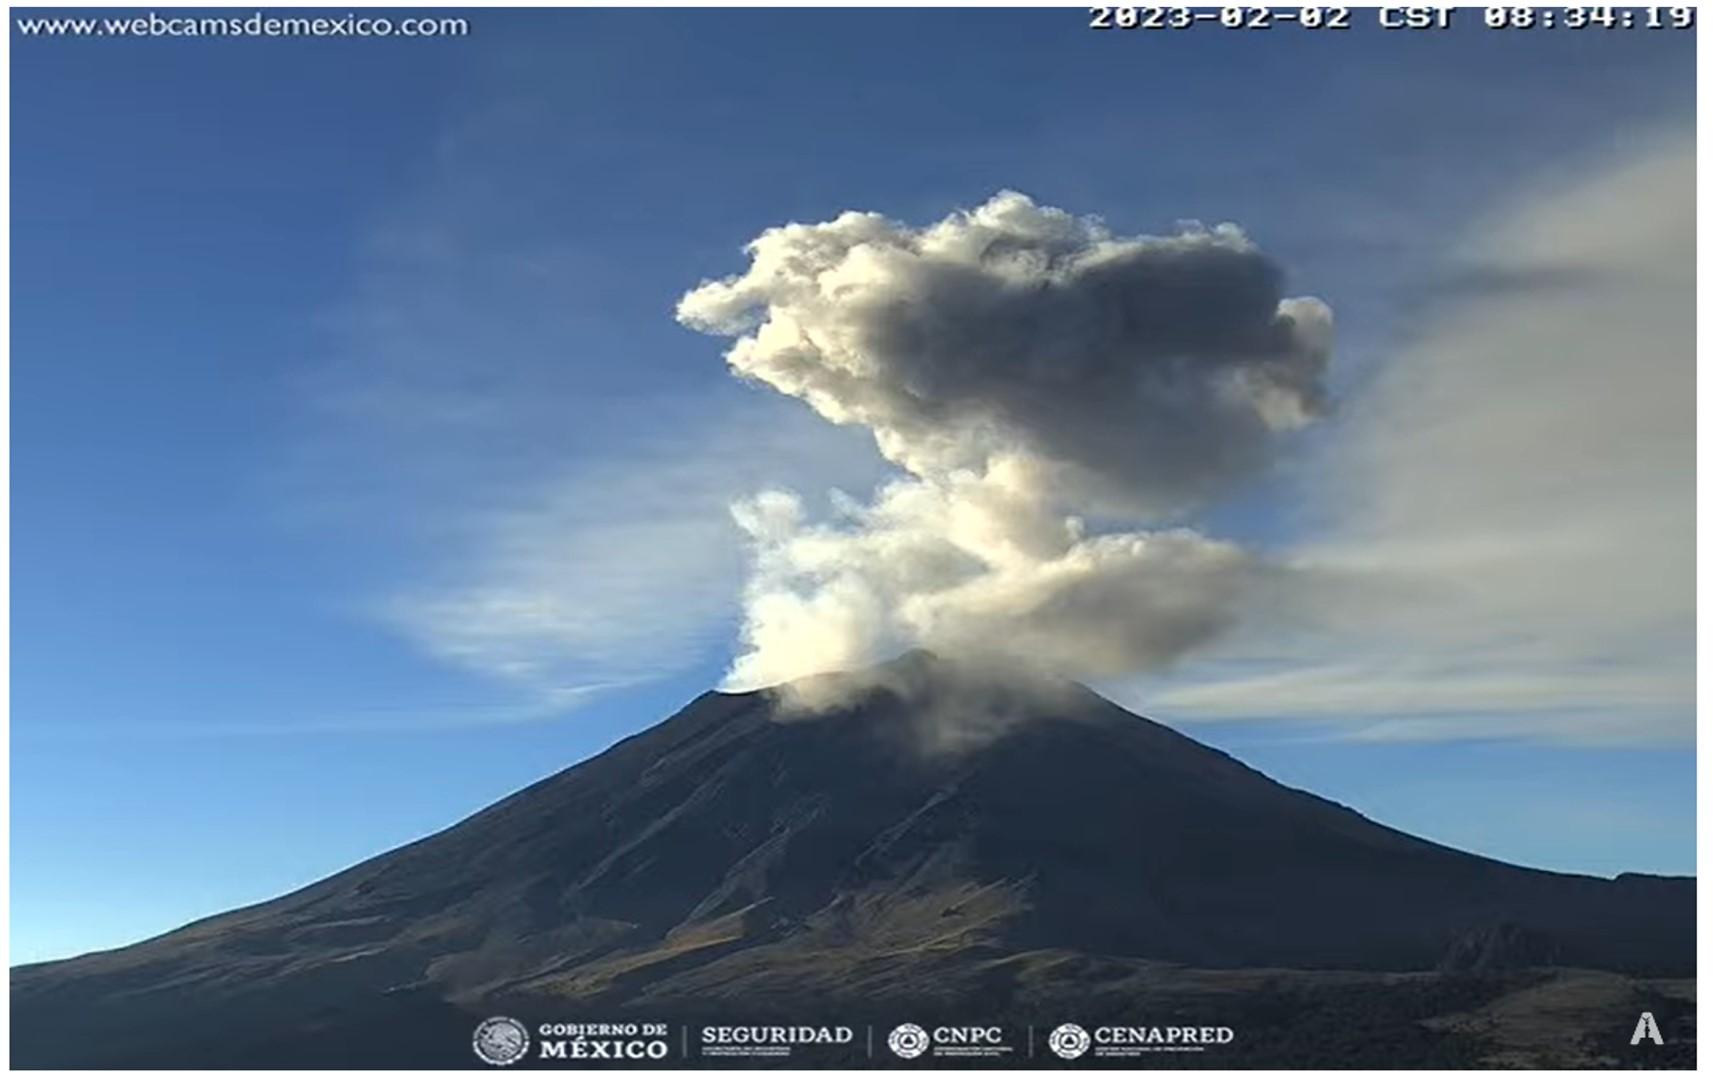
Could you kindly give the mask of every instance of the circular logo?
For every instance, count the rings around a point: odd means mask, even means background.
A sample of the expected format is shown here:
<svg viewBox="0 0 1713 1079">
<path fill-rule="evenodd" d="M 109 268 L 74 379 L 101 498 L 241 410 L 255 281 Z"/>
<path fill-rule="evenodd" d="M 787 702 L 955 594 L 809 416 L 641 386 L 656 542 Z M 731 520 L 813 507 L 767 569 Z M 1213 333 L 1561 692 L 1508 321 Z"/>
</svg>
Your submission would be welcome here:
<svg viewBox="0 0 1713 1079">
<path fill-rule="evenodd" d="M 887 1043 L 891 1051 L 900 1058 L 911 1059 L 919 1056 L 928 1049 L 929 1039 L 927 1032 L 919 1026 L 911 1023 L 905 1023 L 894 1028 L 888 1036 Z"/>
<path fill-rule="evenodd" d="M 1052 1052 L 1062 1059 L 1069 1060 L 1079 1057 L 1085 1053 L 1090 1045 L 1090 1037 L 1085 1029 L 1075 1023 L 1065 1023 L 1054 1029 L 1048 1037 L 1048 1046 Z"/>
<path fill-rule="evenodd" d="M 476 1027 L 472 1041 L 475 1054 L 485 1063 L 496 1066 L 507 1066 L 516 1062 L 526 1054 L 529 1044 L 529 1035 L 523 1024 L 509 1017 L 499 1016 L 486 1019 Z"/>
</svg>

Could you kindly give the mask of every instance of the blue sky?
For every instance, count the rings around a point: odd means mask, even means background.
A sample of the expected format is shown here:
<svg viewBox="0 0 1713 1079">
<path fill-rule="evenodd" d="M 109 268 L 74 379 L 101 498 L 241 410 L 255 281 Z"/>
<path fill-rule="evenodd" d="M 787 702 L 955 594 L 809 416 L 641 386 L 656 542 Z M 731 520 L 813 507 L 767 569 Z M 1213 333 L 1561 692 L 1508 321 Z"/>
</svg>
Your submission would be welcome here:
<svg viewBox="0 0 1713 1079">
<path fill-rule="evenodd" d="M 13 39 L 12 962 L 124 943 L 303 883 L 447 824 L 656 720 L 719 679 L 731 659 L 744 562 L 724 504 L 767 484 L 863 491 L 885 473 L 865 439 L 727 375 L 716 343 L 675 324 L 672 307 L 689 286 L 742 269 L 741 245 L 770 225 L 862 208 L 921 224 L 1008 187 L 1136 233 L 1187 219 L 1237 222 L 1338 314 L 1335 388 L 1354 398 L 1437 325 L 1464 237 L 1693 131 L 1693 38 L 1669 33 L 1259 33 L 1095 34 L 1065 12 L 471 12 L 472 35 L 454 41 Z M 1565 870 L 1694 872 L 1692 717 L 1670 699 L 1644 738 L 1567 736 L 1555 717 L 1381 738 L 1339 722 L 1151 711 L 1274 775 L 1426 836 L 1515 861 Z M 1216 524 L 1264 546 L 1292 540 L 1297 495 L 1285 482 L 1253 490 L 1215 513 Z"/>
</svg>

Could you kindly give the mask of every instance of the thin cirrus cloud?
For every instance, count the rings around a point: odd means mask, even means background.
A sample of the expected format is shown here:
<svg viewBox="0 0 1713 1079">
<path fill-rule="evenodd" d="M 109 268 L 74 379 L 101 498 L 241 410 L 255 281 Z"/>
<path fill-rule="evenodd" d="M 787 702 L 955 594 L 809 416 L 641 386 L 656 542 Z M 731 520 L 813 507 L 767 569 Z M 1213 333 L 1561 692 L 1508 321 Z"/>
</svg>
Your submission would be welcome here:
<svg viewBox="0 0 1713 1079">
<path fill-rule="evenodd" d="M 723 656 L 735 619 L 744 571 L 743 549 L 728 507 L 766 479 L 850 476 L 860 480 L 874 469 L 846 440 L 815 429 L 790 410 L 755 401 L 652 436 L 647 446 L 610 447 L 611 455 L 519 492 L 508 507 L 473 512 L 462 528 L 468 539 L 423 581 L 404 588 L 381 604 L 380 616 L 441 659 L 571 704 L 586 698 L 590 687 L 621 688 Z"/>
<path fill-rule="evenodd" d="M 1305 468 L 1304 500 L 1317 527 L 1284 559 L 1287 568 L 1245 630 L 1170 679 L 1125 688 L 1161 716 L 1183 719 L 1291 719 L 1334 724 L 1344 736 L 1367 738 L 1527 737 L 1599 744 L 1671 744 L 1693 739 L 1694 668 L 1694 151 L 1689 141 L 1669 141 L 1581 181 L 1526 190 L 1471 229 L 1423 326 L 1363 392 L 1346 402 L 1340 424 Z"/>
<path fill-rule="evenodd" d="M 350 304 L 328 316 L 337 354 L 304 377 L 305 425 L 280 481 L 295 517 L 340 538 L 340 567 L 361 595 L 341 613 L 386 626 L 433 658 L 482 678 L 523 717 L 561 714 L 620 689 L 721 659 L 734 621 L 743 572 L 741 536 L 730 519 L 729 504 L 770 481 L 869 484 L 877 471 L 873 454 L 851 436 L 810 421 L 802 409 L 719 378 L 682 377 L 670 351 L 695 342 L 663 316 L 657 333 L 616 312 L 615 295 L 643 308 L 614 278 L 646 297 L 647 281 L 632 264 L 615 266 L 573 233 L 502 227 L 525 198 L 469 204 L 471 177 L 491 178 L 482 154 L 452 154 L 421 194 L 379 224 L 359 254 L 359 273 Z M 470 724 L 487 722 L 485 709 L 472 707 Z"/>
</svg>

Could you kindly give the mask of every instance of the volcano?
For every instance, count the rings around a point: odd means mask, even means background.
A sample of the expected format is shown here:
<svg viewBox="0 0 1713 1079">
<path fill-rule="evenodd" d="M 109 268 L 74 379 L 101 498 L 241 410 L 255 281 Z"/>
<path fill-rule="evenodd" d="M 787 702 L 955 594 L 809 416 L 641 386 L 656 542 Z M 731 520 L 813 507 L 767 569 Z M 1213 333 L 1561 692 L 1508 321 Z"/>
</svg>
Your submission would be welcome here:
<svg viewBox="0 0 1713 1079">
<path fill-rule="evenodd" d="M 1383 826 L 1331 801 L 1277 783 L 1226 754 L 1128 712 L 1078 684 L 1001 679 L 922 652 L 873 670 L 804 684 L 821 704 L 807 715 L 789 692 L 705 693 L 669 719 L 437 833 L 272 901 L 206 919 L 130 947 L 12 969 L 12 1063 L 20 1067 L 469 1064 L 470 1019 L 495 1012 L 557 1018 L 594 1014 L 808 1016 L 1027 1015 L 1051 1006 L 1120 1012 L 1238 985 L 1300 1001 L 1309 990 L 1364 995 L 1367 987 L 1491 985 L 1507 993 L 1542 969 L 1593 971 L 1614 979 L 1680 978 L 1694 974 L 1694 879 L 1626 874 L 1610 880 L 1527 869 L 1447 848 Z M 1453 1037 L 1429 1032 L 1412 1012 L 1410 1039 Z"/>
</svg>

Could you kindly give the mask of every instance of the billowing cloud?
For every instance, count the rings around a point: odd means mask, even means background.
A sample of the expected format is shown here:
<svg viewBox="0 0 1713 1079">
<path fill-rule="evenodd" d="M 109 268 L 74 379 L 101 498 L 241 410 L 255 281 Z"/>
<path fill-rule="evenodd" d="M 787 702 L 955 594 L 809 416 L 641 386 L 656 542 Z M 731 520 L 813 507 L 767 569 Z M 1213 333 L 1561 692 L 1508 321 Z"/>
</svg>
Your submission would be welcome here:
<svg viewBox="0 0 1713 1079">
<path fill-rule="evenodd" d="M 736 685 L 768 684 L 823 670 L 861 665 L 905 644 L 1032 663 L 1077 675 L 1112 675 L 1160 667 L 1225 630 L 1255 566 L 1244 550 L 1171 524 L 1266 466 L 1279 437 L 1322 414 L 1332 315 L 1319 300 L 1284 297 L 1281 271 L 1234 226 L 1187 226 L 1168 237 L 1114 237 L 1100 224 L 1005 191 L 979 207 L 918 230 L 867 212 L 770 229 L 750 244 L 747 272 L 695 288 L 681 300 L 677 317 L 691 327 L 736 338 L 726 357 L 734 372 L 799 398 L 832 423 L 867 427 L 882 455 L 906 473 L 865 504 L 840 495 L 831 520 L 813 521 L 796 495 L 772 491 L 737 507 L 736 518 L 754 542 L 756 568 L 746 593 L 745 651 L 731 673 Z"/>
<path fill-rule="evenodd" d="M 683 297 L 679 320 L 708 332 L 740 336 L 726 356 L 733 370 L 805 401 L 829 421 L 868 427 L 885 457 L 919 477 L 937 480 L 1016 456 L 1075 488 L 1075 499 L 1146 514 L 1169 513 L 1194 504 L 1265 461 L 1274 431 L 1304 424 L 1322 408 L 1322 377 L 1330 342 L 1330 311 L 1315 299 L 1282 299 L 1282 273 L 1233 226 L 1190 227 L 1172 237 L 1114 238 L 1100 225 L 1006 191 L 978 208 L 917 231 L 874 214 L 847 213 L 828 223 L 770 228 L 750 245 L 751 267 L 741 276 L 705 284 Z"/>
</svg>

